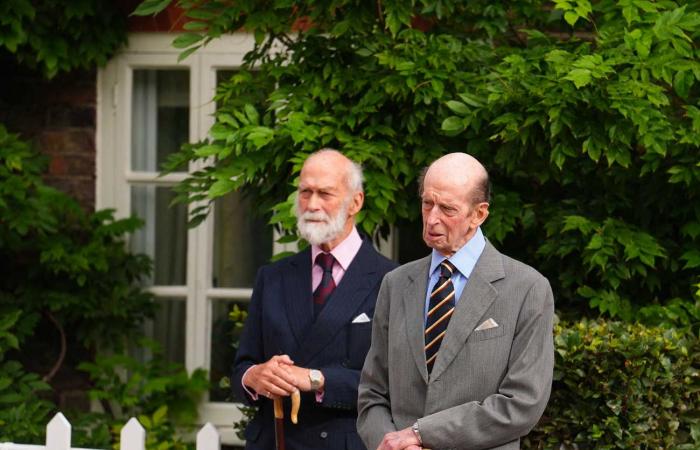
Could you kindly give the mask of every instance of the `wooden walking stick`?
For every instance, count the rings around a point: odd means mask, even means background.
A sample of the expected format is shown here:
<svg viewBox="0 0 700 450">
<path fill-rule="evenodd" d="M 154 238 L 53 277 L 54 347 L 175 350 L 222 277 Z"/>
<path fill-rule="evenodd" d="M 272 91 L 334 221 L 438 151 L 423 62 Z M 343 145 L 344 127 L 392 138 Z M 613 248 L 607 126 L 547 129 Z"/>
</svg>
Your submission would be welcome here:
<svg viewBox="0 0 700 450">
<path fill-rule="evenodd" d="M 275 441 L 277 450 L 285 450 L 284 431 L 284 415 L 282 399 L 279 397 L 273 398 L 273 403 L 275 426 Z M 290 419 L 293 424 L 297 424 L 298 420 L 298 412 L 300 405 L 300 395 L 299 391 L 295 391 L 291 396 L 292 405 Z"/>
</svg>

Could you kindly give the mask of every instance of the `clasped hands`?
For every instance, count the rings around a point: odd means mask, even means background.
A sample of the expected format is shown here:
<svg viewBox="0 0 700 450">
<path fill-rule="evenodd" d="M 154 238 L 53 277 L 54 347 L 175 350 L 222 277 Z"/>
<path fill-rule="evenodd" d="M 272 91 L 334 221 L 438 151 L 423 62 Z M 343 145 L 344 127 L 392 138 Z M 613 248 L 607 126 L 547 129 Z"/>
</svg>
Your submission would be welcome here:
<svg viewBox="0 0 700 450">
<path fill-rule="evenodd" d="M 311 391 L 311 383 L 309 377 L 309 369 L 296 366 L 288 355 L 276 355 L 264 363 L 259 364 L 252 366 L 244 375 L 242 382 L 259 394 L 271 398 L 286 397 L 297 391 L 302 391 L 306 392 Z M 322 377 L 321 384 L 321 389 L 323 388 L 325 380 Z"/>
</svg>

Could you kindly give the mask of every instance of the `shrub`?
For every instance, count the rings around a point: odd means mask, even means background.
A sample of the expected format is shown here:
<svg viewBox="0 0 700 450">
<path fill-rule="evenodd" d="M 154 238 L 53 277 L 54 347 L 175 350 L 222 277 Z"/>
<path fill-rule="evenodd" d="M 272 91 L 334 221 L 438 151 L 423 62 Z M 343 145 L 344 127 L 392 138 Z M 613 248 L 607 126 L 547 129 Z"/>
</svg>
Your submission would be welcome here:
<svg viewBox="0 0 700 450">
<path fill-rule="evenodd" d="M 49 412 L 53 409 L 53 404 L 36 396 L 49 390 L 49 386 L 35 374 L 26 372 L 20 363 L 10 360 L 6 361 L 4 355 L 10 349 L 15 349 L 19 347 L 19 341 L 13 332 L 15 326 L 20 315 L 20 311 L 16 310 L 0 316 L 0 442 L 14 439 L 24 442 L 43 436 Z"/>
<path fill-rule="evenodd" d="M 523 443 L 523 448 L 562 448 L 597 449 L 698 449 L 700 444 L 700 341 L 693 334 L 684 334 L 672 329 L 614 322 L 584 320 L 569 324 L 559 323 L 555 330 L 555 379 L 549 404 L 540 422 Z"/>
<path fill-rule="evenodd" d="M 182 366 L 166 363 L 154 349 L 154 357 L 145 363 L 126 356 L 129 345 L 139 345 L 141 325 L 156 307 L 151 295 L 140 287 L 139 281 L 150 272 L 151 261 L 147 256 L 129 253 L 124 243 L 124 235 L 136 229 L 141 221 L 135 218 L 115 220 L 109 210 L 88 213 L 82 210 L 74 199 L 44 184 L 41 178 L 46 161 L 16 135 L 9 133 L 0 123 L 0 247 L 2 276 L 0 280 L 0 440 L 36 443 L 43 439 L 46 422 L 57 407 L 49 400 L 56 393 L 49 384 L 60 370 L 74 379 L 79 376 L 73 369 L 84 368 L 84 387 L 92 386 L 91 395 L 103 405 L 105 413 L 66 412 L 74 426 L 76 443 L 93 447 L 107 447 L 119 437 L 119 427 L 131 416 L 137 416 L 151 433 L 148 447 L 179 449 L 184 446 L 174 434 L 175 426 L 194 423 L 197 403 L 208 386 L 206 375 L 198 369 L 190 377 Z"/>
</svg>

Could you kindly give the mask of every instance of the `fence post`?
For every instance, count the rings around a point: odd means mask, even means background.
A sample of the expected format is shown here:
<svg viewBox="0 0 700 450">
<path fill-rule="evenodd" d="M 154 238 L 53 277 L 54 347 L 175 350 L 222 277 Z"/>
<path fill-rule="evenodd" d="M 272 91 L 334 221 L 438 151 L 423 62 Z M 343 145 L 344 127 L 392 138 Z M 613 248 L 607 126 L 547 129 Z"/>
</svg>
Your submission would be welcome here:
<svg viewBox="0 0 700 450">
<path fill-rule="evenodd" d="M 196 442 L 196 450 L 220 450 L 220 437 L 218 432 L 216 429 L 211 423 L 207 422 L 201 430 L 197 433 Z"/>
<path fill-rule="evenodd" d="M 145 450 L 145 431 L 137 419 L 132 417 L 122 429 L 120 435 L 120 450 Z"/>
<path fill-rule="evenodd" d="M 46 439 L 45 444 L 46 450 L 71 450 L 71 426 L 62 413 L 58 412 L 46 426 Z"/>
</svg>

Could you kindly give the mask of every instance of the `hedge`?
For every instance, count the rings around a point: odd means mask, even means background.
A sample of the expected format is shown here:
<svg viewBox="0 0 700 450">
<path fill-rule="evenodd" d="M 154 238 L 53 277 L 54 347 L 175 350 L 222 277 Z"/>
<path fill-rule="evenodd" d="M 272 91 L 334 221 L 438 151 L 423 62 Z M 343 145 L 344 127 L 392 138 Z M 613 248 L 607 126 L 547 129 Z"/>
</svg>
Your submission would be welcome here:
<svg viewBox="0 0 700 450">
<path fill-rule="evenodd" d="M 584 320 L 579 322 L 557 324 L 555 330 L 555 368 L 553 388 L 548 406 L 538 425 L 523 442 L 523 448 L 553 448 L 604 449 L 700 449 L 700 340 L 694 335 L 671 329 L 599 320 L 593 321 Z"/>
</svg>

